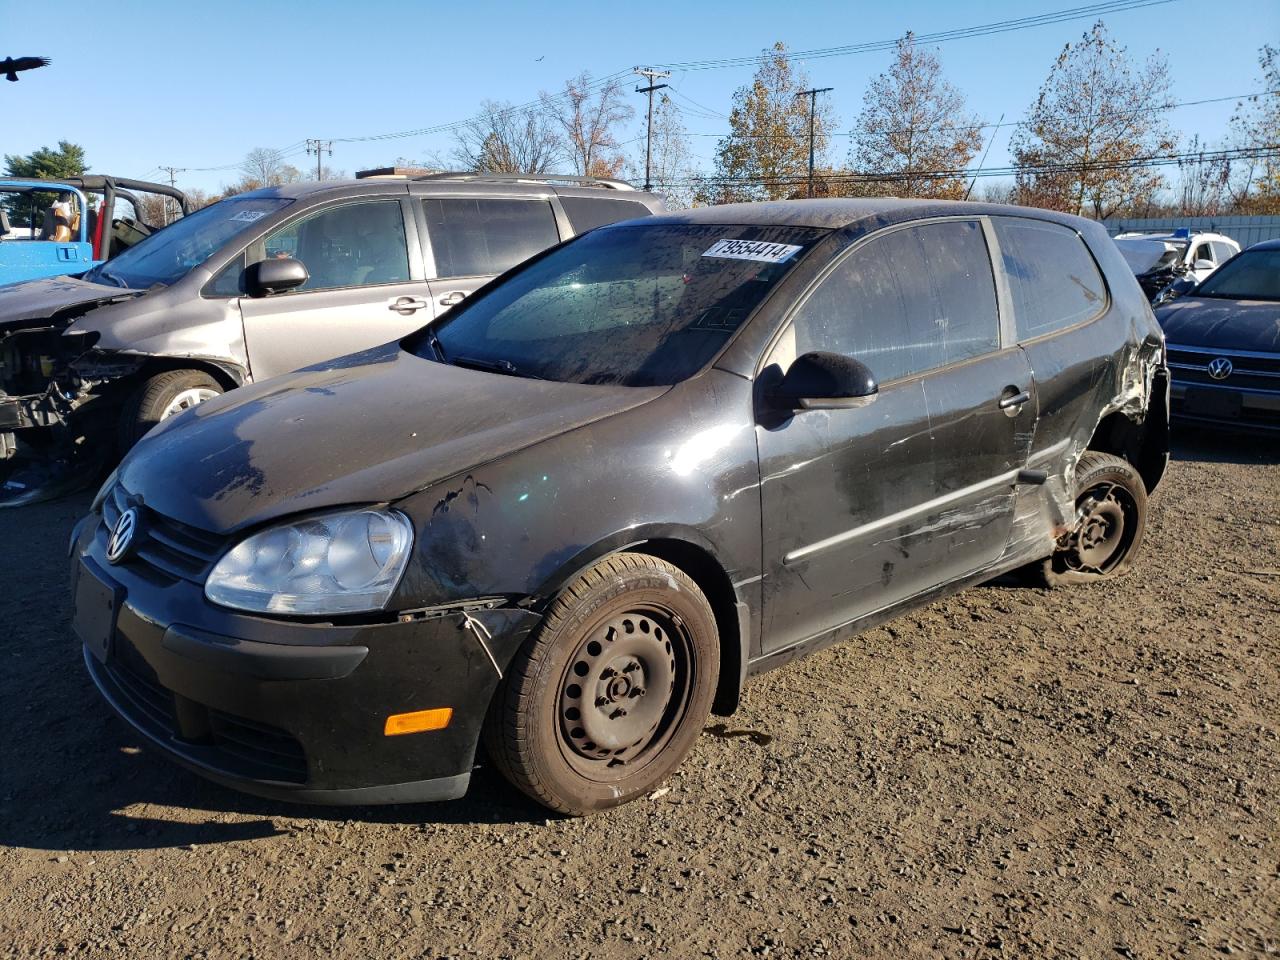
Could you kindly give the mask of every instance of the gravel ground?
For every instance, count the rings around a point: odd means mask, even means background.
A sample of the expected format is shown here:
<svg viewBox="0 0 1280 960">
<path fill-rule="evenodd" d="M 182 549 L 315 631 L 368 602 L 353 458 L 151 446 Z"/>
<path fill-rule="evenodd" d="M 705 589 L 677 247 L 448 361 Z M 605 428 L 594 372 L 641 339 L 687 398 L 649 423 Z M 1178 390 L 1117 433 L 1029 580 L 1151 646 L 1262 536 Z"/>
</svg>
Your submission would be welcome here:
<svg viewBox="0 0 1280 960">
<path fill-rule="evenodd" d="M 664 794 L 590 820 L 550 819 L 483 768 L 464 801 L 398 808 L 307 808 L 249 798 L 204 782 L 145 750 L 92 692 L 70 631 L 64 542 L 87 497 L 0 514 L 0 730 L 0 956 L 395 957 L 1070 956 L 1074 958 L 1280 953 L 1280 442 L 1189 435 L 1180 441 L 1135 572 L 1117 585 L 1048 592 L 999 582 L 935 604 L 751 683 L 741 712 L 725 724 L 714 720 Z"/>
</svg>

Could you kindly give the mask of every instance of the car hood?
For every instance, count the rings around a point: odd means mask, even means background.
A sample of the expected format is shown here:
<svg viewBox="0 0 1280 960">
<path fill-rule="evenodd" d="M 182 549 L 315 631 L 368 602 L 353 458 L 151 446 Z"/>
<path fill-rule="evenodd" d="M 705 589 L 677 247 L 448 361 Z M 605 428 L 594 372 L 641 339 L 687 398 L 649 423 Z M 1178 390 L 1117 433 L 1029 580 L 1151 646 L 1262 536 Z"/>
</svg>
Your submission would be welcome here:
<svg viewBox="0 0 1280 960">
<path fill-rule="evenodd" d="M 8 327 L 27 326 L 34 320 L 46 320 L 65 313 L 79 314 L 105 303 L 131 299 L 141 295 L 144 291 L 123 289 L 117 286 L 93 283 L 69 276 L 63 276 L 25 281 L 0 286 L 0 332 Z"/>
<path fill-rule="evenodd" d="M 280 516 L 342 505 L 392 502 L 433 483 L 574 428 L 642 404 L 670 389 L 590 386 L 533 380 L 463 369 L 429 361 L 390 345 L 231 392 L 160 425 L 121 464 L 118 476 L 127 493 L 166 516 L 219 534 L 228 534 Z"/>
<path fill-rule="evenodd" d="M 1166 340 L 1173 345 L 1262 352 L 1280 352 L 1280 302 L 1218 299 L 1207 297 L 1186 296 L 1156 311 L 1156 315 L 1165 333 Z"/>
</svg>

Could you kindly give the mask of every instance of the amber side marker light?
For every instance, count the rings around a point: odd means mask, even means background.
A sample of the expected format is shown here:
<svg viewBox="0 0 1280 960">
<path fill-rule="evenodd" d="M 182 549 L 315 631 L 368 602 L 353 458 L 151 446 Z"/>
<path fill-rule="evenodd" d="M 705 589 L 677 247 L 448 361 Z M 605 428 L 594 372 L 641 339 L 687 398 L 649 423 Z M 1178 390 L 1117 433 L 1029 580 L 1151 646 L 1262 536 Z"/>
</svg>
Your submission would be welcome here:
<svg viewBox="0 0 1280 960">
<path fill-rule="evenodd" d="M 443 729 L 449 724 L 452 716 L 452 707 L 444 707 L 392 715 L 387 718 L 384 728 L 384 736 L 394 736 Z"/>
</svg>

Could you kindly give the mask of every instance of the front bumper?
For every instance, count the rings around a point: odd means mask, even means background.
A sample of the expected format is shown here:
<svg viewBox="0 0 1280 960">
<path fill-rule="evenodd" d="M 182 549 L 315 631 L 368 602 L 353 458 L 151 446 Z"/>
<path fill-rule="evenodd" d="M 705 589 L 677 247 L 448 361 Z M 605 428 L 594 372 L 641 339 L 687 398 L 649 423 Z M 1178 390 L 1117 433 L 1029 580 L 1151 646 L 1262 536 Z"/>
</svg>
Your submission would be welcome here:
<svg viewBox="0 0 1280 960">
<path fill-rule="evenodd" d="M 1180 421 L 1201 423 L 1250 430 L 1280 430 L 1280 390 L 1265 390 L 1222 384 L 1214 384 L 1173 380 L 1170 392 L 1172 416 Z"/>
<path fill-rule="evenodd" d="M 157 748 L 210 780 L 267 797 L 319 803 L 392 803 L 452 799 L 466 792 L 485 712 L 500 677 L 467 620 L 479 621 L 492 637 L 488 645 L 498 663 L 505 664 L 539 617 L 515 607 L 479 606 L 425 611 L 401 622 L 340 625 L 284 621 L 236 614 L 207 603 L 199 586 L 185 581 L 169 582 L 138 563 L 111 566 L 104 559 L 105 532 L 97 517 L 87 518 L 77 530 L 72 547 L 75 628 L 82 640 L 89 674 L 109 705 Z M 385 737 L 387 715 L 450 706 L 453 718 L 443 730 Z"/>
</svg>

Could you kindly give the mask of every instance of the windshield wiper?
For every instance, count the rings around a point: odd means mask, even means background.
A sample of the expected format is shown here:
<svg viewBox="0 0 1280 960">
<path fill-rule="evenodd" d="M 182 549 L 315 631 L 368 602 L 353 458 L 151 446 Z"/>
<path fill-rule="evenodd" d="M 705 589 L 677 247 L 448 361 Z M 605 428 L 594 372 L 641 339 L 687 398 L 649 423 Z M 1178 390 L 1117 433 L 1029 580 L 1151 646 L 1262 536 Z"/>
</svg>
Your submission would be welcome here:
<svg viewBox="0 0 1280 960">
<path fill-rule="evenodd" d="M 463 356 L 459 356 L 450 361 L 452 365 L 467 368 L 513 376 L 536 379 L 546 379 L 535 374 L 519 370 L 514 364 L 507 360 L 501 359 L 490 360 Z"/>
<path fill-rule="evenodd" d="M 448 363 L 443 347 L 440 342 L 438 337 L 432 328 L 428 327 L 425 332 L 427 341 L 436 356 L 437 360 L 443 363 Z"/>
<path fill-rule="evenodd" d="M 119 277 L 105 270 L 99 270 L 98 276 L 106 279 L 114 283 L 119 287 L 127 289 L 129 285 Z"/>
</svg>

